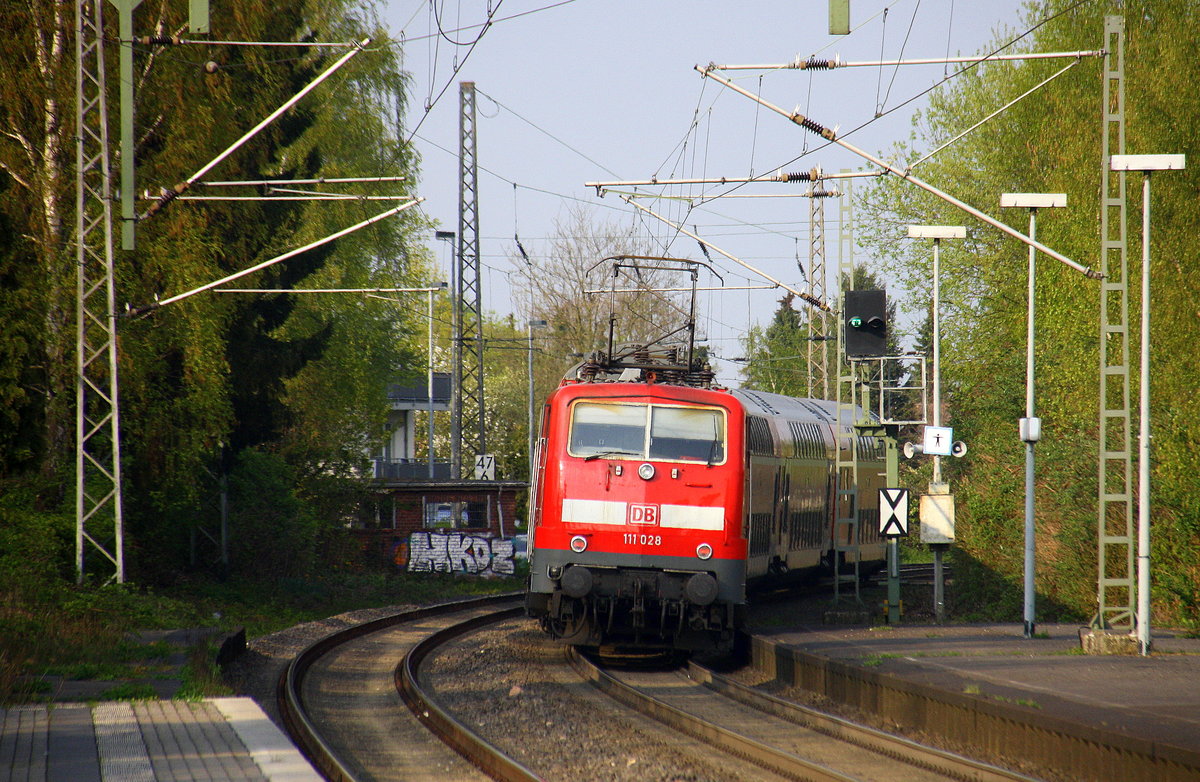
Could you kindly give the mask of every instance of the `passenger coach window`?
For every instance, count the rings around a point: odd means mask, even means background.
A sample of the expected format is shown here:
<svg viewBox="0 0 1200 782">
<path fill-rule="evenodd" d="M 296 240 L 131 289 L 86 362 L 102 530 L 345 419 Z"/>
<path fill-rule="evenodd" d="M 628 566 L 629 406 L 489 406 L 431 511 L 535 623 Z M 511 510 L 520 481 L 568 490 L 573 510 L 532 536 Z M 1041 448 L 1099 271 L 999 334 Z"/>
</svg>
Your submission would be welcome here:
<svg viewBox="0 0 1200 782">
<path fill-rule="evenodd" d="M 724 461 L 724 443 L 723 418 L 719 411 L 710 409 L 657 407 L 652 408 L 650 447 L 649 458 L 704 462 L 714 464 Z"/>
<path fill-rule="evenodd" d="M 645 450 L 645 433 L 646 405 L 577 403 L 573 409 L 569 452 L 573 455 L 586 457 L 591 456 L 622 455 L 641 456 Z"/>
</svg>

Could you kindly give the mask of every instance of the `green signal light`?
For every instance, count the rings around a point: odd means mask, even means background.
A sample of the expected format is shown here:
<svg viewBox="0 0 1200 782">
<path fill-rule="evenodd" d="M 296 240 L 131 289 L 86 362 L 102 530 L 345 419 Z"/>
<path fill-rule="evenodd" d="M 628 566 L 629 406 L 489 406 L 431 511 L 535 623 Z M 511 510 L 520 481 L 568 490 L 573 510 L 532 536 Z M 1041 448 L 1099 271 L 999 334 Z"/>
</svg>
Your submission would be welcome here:
<svg viewBox="0 0 1200 782">
<path fill-rule="evenodd" d="M 863 324 L 863 319 L 859 316 L 852 316 L 849 320 L 849 325 L 854 328 L 861 328 Z"/>
</svg>

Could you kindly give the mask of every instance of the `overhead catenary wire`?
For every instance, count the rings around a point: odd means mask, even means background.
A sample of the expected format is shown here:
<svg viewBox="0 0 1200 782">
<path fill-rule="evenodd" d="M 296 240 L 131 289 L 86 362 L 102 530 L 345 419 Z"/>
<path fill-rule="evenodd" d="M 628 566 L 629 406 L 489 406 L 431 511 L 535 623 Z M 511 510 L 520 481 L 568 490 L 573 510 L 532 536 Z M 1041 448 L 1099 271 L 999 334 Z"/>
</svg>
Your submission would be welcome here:
<svg viewBox="0 0 1200 782">
<path fill-rule="evenodd" d="M 804 192 L 798 193 L 764 193 L 732 194 L 720 196 L 721 199 L 761 199 L 784 198 L 827 198 L 840 197 L 843 192 L 836 190 L 815 190 L 810 188 Z M 684 195 L 671 195 L 652 193 L 640 193 L 635 191 L 609 190 L 608 192 L 627 198 L 670 201 L 682 201 L 694 204 L 705 204 L 717 198 L 707 199 Z M 800 221 L 793 221 L 786 224 L 793 225 L 801 225 Z M 764 224 L 752 224 L 757 227 Z"/>
<path fill-rule="evenodd" d="M 1080 50 L 1073 51 L 1038 53 L 999 54 L 995 53 L 969 56 L 860 61 L 843 61 L 837 57 L 825 60 L 807 59 L 797 59 L 788 63 L 764 64 L 709 64 L 712 69 L 724 71 L 747 70 L 787 70 L 792 69 L 820 71 L 856 67 L 874 67 L 941 64 L 968 64 L 975 65 L 992 62 L 1058 59 L 1067 59 L 1104 56 L 1105 50 Z"/>
<path fill-rule="evenodd" d="M 909 165 L 909 169 L 914 168 L 948 147 L 1022 100 L 1040 89 L 1052 81 L 1058 78 L 1079 64 L 1082 60 L 1076 59 L 1055 73 L 985 117 L 978 122 L 928 153 L 916 161 Z"/>
<path fill-rule="evenodd" d="M 693 290 L 710 292 L 752 290 L 774 290 L 780 288 L 780 285 L 757 285 L 755 286 L 699 286 L 694 288 L 688 287 L 671 287 L 649 288 L 644 287 L 628 288 L 585 289 L 583 293 L 590 295 L 596 295 L 612 293 L 669 292 L 687 292 Z"/>
<path fill-rule="evenodd" d="M 917 0 L 903 41 L 900 48 L 900 54 L 903 55 L 904 51 L 907 47 L 908 42 L 920 8 L 921 0 Z M 899 71 L 899 65 L 894 65 L 893 69 L 887 90 L 883 97 L 882 101 L 877 102 L 876 113 L 880 114 L 886 104 L 897 75 Z"/>
<path fill-rule="evenodd" d="M 1076 0 L 1074 3 L 1040 20 L 1024 31 L 994 49 L 988 55 L 964 58 L 965 67 L 954 72 L 880 114 L 841 134 L 842 138 L 846 138 L 871 125 L 888 115 L 919 99 L 951 80 L 965 74 L 985 62 L 1009 59 L 1018 56 L 1000 54 L 1047 24 L 1072 11 L 1091 0 Z M 806 150 L 776 168 L 782 169 L 793 165 L 810 154 L 818 152 L 834 142 L 828 142 L 810 150 Z M 1073 54 L 1102 56 L 1104 51 L 1097 52 L 1076 52 L 1063 54 Z M 757 66 L 777 70 L 787 68 L 787 64 Z M 736 70 L 739 66 L 719 66 L 710 64 L 710 67 L 725 70 Z M 744 186 L 739 183 L 726 192 L 732 192 Z M 887 6 L 875 16 L 883 15 L 886 20 Z M 879 62 L 863 62 L 863 66 L 877 65 Z M 756 66 L 740 66 L 744 68 Z"/>
<path fill-rule="evenodd" d="M 839 137 L 834 131 L 799 113 L 788 112 L 770 103 L 728 80 L 709 71 L 697 68 L 703 75 L 753 100 L 761 102 L 763 106 L 787 118 L 804 129 L 819 135 L 897 176 L 923 189 L 946 202 L 1020 241 L 1081 272 L 1090 278 L 1099 279 L 1103 277 L 1101 273 L 1075 261 L 953 196 L 868 152 L 861 149 Z"/>
<path fill-rule="evenodd" d="M 699 242 L 706 244 L 710 249 L 714 250 L 732 261 L 787 290 L 812 305 L 827 312 L 832 312 L 831 308 L 824 302 L 777 279 L 717 246 L 686 230 L 683 226 L 671 223 L 668 219 L 631 199 L 625 198 L 625 201 L 646 213 L 672 226 L 677 232 L 682 233 Z"/>
<path fill-rule="evenodd" d="M 353 42 L 287 41 L 244 41 L 224 40 L 188 39 L 175 36 L 154 35 L 135 37 L 132 42 L 143 46 L 164 45 L 209 45 L 255 47 L 341 48 L 352 48 L 359 45 Z"/>
<path fill-rule="evenodd" d="M 195 187 L 232 187 L 255 186 L 298 185 L 364 183 L 398 182 L 407 181 L 408 177 L 404 176 L 372 176 L 368 177 L 328 177 L 277 179 L 240 180 L 196 182 Z"/>
<path fill-rule="evenodd" d="M 476 92 L 489 100 L 527 125 L 536 130 L 586 161 L 615 176 L 618 176 L 614 171 L 542 127 L 476 86 Z"/>
<path fill-rule="evenodd" d="M 387 201 L 404 200 L 412 197 L 407 195 L 391 196 L 373 196 L 346 194 L 311 193 L 306 195 L 270 195 L 248 196 L 180 196 L 174 199 L 181 202 L 194 201 L 326 201 Z M 151 198 L 141 200 L 157 200 Z"/>
<path fill-rule="evenodd" d="M 443 291 L 447 288 L 443 285 L 434 287 L 386 287 L 364 288 L 245 288 L 214 288 L 213 293 L 226 293 L 291 294 L 321 294 L 344 293 L 366 294 L 375 293 L 426 293 Z"/>
</svg>

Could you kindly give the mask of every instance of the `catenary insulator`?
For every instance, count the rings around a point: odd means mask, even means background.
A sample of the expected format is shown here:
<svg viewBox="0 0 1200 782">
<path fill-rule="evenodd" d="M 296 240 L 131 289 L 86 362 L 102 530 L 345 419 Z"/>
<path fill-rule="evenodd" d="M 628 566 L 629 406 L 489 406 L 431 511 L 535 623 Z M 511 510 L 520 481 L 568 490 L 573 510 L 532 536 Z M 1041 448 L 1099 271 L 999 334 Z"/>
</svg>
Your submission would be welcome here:
<svg viewBox="0 0 1200 782">
<path fill-rule="evenodd" d="M 792 67 L 796 69 L 807 70 L 818 70 L 833 69 L 841 66 L 840 56 L 836 56 L 832 59 L 819 59 L 811 56 L 806 60 L 801 60 L 798 58 L 793 62 Z"/>
<path fill-rule="evenodd" d="M 805 172 L 790 172 L 786 173 L 781 176 L 781 181 L 787 182 L 810 181 L 816 181 L 822 178 L 822 172 L 819 166 Z"/>
</svg>

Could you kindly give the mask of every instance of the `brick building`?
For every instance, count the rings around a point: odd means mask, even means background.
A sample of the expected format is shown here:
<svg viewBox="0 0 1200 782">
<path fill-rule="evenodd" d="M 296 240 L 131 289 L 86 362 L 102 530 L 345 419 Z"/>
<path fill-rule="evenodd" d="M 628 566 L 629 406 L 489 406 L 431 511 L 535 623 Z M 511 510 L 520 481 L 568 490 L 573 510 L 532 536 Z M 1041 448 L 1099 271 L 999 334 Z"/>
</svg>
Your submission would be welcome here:
<svg viewBox="0 0 1200 782">
<path fill-rule="evenodd" d="M 453 480 L 449 463 L 415 459 L 416 442 L 426 433 L 415 425 L 414 413 L 418 411 L 448 411 L 451 391 L 449 375 L 436 372 L 432 378 L 433 396 L 431 401 L 426 384 L 412 385 L 392 384 L 387 390 L 390 408 L 387 426 L 389 437 L 382 450 L 373 457 L 373 508 L 352 533 L 358 538 L 367 563 L 389 563 L 400 565 L 410 537 L 415 532 L 460 533 L 478 538 L 510 538 L 525 531 L 525 520 L 516 518 L 518 500 L 529 485 L 524 481 Z"/>
</svg>

